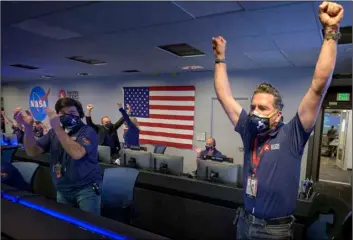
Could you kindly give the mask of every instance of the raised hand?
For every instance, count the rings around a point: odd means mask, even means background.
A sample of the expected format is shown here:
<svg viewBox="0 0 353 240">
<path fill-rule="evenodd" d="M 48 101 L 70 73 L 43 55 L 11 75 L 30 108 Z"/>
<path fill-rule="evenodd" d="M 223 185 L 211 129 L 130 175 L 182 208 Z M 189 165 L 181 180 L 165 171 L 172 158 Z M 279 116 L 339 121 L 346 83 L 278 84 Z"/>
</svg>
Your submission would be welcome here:
<svg viewBox="0 0 353 240">
<path fill-rule="evenodd" d="M 14 118 L 19 125 L 25 125 L 23 126 L 32 128 L 34 121 L 33 117 L 30 111 L 28 110 L 25 111 L 26 115 L 23 115 L 22 112 L 22 108 L 19 107 L 14 110 Z"/>
<path fill-rule="evenodd" d="M 130 114 L 132 110 L 132 108 L 130 104 L 126 104 L 127 114 Z"/>
<path fill-rule="evenodd" d="M 59 128 L 61 128 L 60 120 L 60 116 L 54 111 L 48 107 L 46 109 L 47 116 L 48 114 L 49 122 L 50 124 L 53 129 L 55 130 Z"/>
<path fill-rule="evenodd" d="M 122 104 L 121 103 L 117 103 L 117 106 L 119 109 L 122 108 Z"/>
<path fill-rule="evenodd" d="M 221 36 L 216 37 L 212 38 L 212 48 L 215 55 L 216 59 L 225 59 L 225 58 L 226 40 Z"/>
<path fill-rule="evenodd" d="M 196 151 L 197 157 L 198 159 L 201 155 L 202 149 L 200 147 L 194 146 L 193 149 L 195 153 Z"/>
<path fill-rule="evenodd" d="M 88 112 L 89 111 L 92 111 L 94 107 L 92 104 L 88 104 L 86 108 Z"/>
<path fill-rule="evenodd" d="M 339 4 L 331 2 L 323 2 L 319 7 L 319 17 L 321 22 L 324 27 L 331 27 L 338 28 L 344 14 L 344 10 L 342 6 Z"/>
</svg>

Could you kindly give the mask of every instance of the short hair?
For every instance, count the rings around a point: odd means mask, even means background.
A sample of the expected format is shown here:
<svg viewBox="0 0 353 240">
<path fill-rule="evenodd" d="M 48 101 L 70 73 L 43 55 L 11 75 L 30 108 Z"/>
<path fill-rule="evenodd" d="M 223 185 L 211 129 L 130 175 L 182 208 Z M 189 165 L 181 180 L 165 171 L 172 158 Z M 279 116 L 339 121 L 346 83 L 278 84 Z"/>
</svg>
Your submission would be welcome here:
<svg viewBox="0 0 353 240">
<path fill-rule="evenodd" d="M 102 122 L 104 118 L 110 118 L 108 116 L 104 116 L 102 117 L 101 118 L 101 122 Z"/>
<path fill-rule="evenodd" d="M 37 125 L 39 125 L 43 122 L 39 121 L 36 121 L 34 123 Z"/>
<path fill-rule="evenodd" d="M 284 106 L 281 95 L 280 95 L 279 91 L 270 84 L 268 83 L 261 83 L 255 90 L 253 94 L 253 98 L 255 94 L 261 93 L 265 93 L 270 94 L 274 96 L 274 107 L 280 110 L 281 112 Z"/>
<path fill-rule="evenodd" d="M 67 107 L 72 107 L 72 106 L 76 107 L 77 110 L 79 114 L 80 118 L 82 118 L 84 117 L 84 113 L 82 105 L 80 102 L 74 99 L 65 97 L 66 98 L 61 98 L 56 102 L 55 106 L 55 110 L 57 114 L 59 113 L 62 108 Z"/>
<path fill-rule="evenodd" d="M 213 143 L 213 146 L 216 146 L 216 141 L 213 137 L 209 137 L 205 140 L 207 141 L 208 139 L 212 139 Z"/>
</svg>

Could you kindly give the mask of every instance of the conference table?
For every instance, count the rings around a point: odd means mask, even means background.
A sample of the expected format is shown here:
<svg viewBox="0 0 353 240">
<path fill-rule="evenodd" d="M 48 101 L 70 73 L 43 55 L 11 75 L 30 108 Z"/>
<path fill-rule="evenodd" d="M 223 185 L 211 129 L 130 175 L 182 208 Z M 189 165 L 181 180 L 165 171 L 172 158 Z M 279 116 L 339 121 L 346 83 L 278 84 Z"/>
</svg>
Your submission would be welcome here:
<svg viewBox="0 0 353 240">
<path fill-rule="evenodd" d="M 225 239 L 233 239 L 235 228 L 232 223 L 236 212 L 236 208 L 243 204 L 243 190 L 234 186 L 222 184 L 181 176 L 176 176 L 145 170 L 140 170 L 134 189 L 134 200 L 133 205 L 136 215 L 132 218 L 131 223 L 133 226 L 172 238 L 185 239 L 219 238 L 220 235 Z M 27 161 L 39 163 L 42 167 L 49 167 L 49 155 L 45 154 L 35 157 L 28 157 L 24 151 L 19 148 L 14 157 L 14 161 Z M 295 215 L 299 222 L 297 225 L 302 229 L 300 222 L 308 216 L 310 207 L 313 199 L 314 194 L 310 199 L 298 199 Z M 115 165 L 101 163 L 102 174 L 106 168 L 119 167 Z"/>
</svg>

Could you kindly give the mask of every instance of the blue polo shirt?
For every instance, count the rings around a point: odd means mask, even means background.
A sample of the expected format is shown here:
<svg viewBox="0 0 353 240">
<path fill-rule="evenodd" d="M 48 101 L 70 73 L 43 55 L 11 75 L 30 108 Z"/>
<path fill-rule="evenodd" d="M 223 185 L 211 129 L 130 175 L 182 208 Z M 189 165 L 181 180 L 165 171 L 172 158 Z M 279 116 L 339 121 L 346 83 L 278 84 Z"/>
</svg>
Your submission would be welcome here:
<svg viewBox="0 0 353 240">
<path fill-rule="evenodd" d="M 221 152 L 216 149 L 214 149 L 212 156 L 215 157 L 224 157 L 224 156 Z M 201 150 L 200 157 L 202 160 L 204 156 L 207 156 L 208 151 L 206 149 L 202 151 Z"/>
<path fill-rule="evenodd" d="M 123 137 L 124 137 L 124 144 L 130 147 L 130 146 L 134 146 L 135 147 L 140 146 L 139 141 L 139 137 L 140 131 L 130 119 L 128 115 L 124 109 L 120 107 L 119 111 L 120 111 L 122 115 L 124 120 L 128 126 L 128 128 Z"/>
<path fill-rule="evenodd" d="M 281 125 L 267 136 L 258 139 L 257 154 L 263 148 L 265 143 L 267 143 L 268 148 L 264 151 L 256 171 L 256 175 L 258 182 L 257 194 L 256 198 L 249 198 L 246 194 L 247 177 L 251 175 L 251 167 L 253 142 L 256 136 L 250 131 L 249 126 L 248 115 L 243 108 L 235 129 L 241 136 L 244 146 L 243 184 L 244 188 L 243 193 L 245 210 L 259 218 L 269 219 L 288 216 L 294 214 L 298 193 L 300 174 L 301 160 L 305 145 L 310 136 L 310 132 L 305 131 L 299 118 L 298 113 L 290 122 Z"/>
<path fill-rule="evenodd" d="M 44 152 L 48 152 L 50 156 L 50 166 L 53 183 L 56 185 L 57 190 L 61 192 L 68 192 L 77 190 L 95 184 L 93 183 L 100 184 L 102 179 L 100 168 L 98 161 L 98 135 L 92 127 L 83 124 L 79 128 L 68 133 L 68 135 L 86 149 L 87 154 L 78 160 L 72 159 L 62 146 L 53 129 L 49 130 L 49 133 L 37 140 L 37 145 L 42 148 Z M 57 177 L 55 170 L 55 165 L 61 164 L 61 176 Z"/>
</svg>

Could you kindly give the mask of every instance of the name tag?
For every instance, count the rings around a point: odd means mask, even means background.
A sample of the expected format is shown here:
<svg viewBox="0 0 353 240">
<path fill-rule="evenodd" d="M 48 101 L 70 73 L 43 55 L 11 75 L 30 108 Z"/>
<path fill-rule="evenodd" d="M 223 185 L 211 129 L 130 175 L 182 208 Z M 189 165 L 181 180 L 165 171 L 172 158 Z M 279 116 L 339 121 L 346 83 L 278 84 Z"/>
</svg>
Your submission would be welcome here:
<svg viewBox="0 0 353 240">
<path fill-rule="evenodd" d="M 256 177 L 250 176 L 249 176 L 247 180 L 246 193 L 247 196 L 251 198 L 256 198 L 257 190 L 258 181 L 257 181 Z"/>
</svg>

